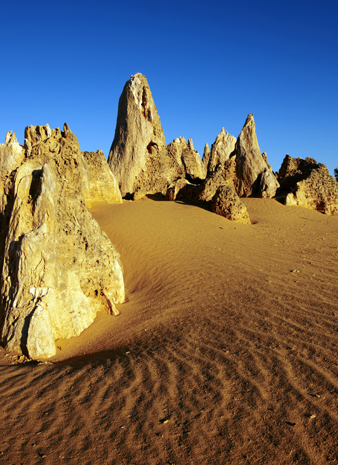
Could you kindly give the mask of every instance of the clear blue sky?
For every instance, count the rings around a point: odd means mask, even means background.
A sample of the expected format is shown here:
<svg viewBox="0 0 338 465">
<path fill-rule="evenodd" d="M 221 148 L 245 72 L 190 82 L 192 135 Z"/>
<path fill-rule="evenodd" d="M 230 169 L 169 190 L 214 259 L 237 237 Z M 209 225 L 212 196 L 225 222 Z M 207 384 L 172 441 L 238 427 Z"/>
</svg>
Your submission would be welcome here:
<svg viewBox="0 0 338 465">
<path fill-rule="evenodd" d="M 3 144 L 7 130 L 14 130 L 22 144 L 25 126 L 32 124 L 59 127 L 66 121 L 77 136 L 82 150 L 93 151 L 101 148 L 107 157 L 114 135 L 119 97 L 129 76 L 138 72 L 146 75 L 161 119 L 167 143 L 178 137 L 192 138 L 196 149 L 202 154 L 205 142 L 211 144 L 223 126 L 231 134 L 238 136 L 249 112 L 254 114 L 260 149 L 266 151 L 273 170 L 278 170 L 285 155 L 304 158 L 310 156 L 327 165 L 331 173 L 338 164 L 338 0 L 272 0 L 214 1 L 194 2 L 186 0 L 165 2 L 146 0 L 133 1 L 73 0 L 52 2 L 35 0 L 5 0 L 1 5 L 0 126 L 0 139 Z"/>
</svg>

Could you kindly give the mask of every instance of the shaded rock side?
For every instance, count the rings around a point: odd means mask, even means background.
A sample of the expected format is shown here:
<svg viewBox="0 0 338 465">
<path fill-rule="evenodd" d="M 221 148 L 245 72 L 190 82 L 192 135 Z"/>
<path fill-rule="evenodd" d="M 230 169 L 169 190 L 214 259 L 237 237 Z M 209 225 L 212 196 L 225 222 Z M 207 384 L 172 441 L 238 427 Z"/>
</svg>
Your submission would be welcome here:
<svg viewBox="0 0 338 465">
<path fill-rule="evenodd" d="M 203 165 L 200 157 L 198 152 L 194 148 L 193 143 L 191 137 L 188 141 L 183 137 L 179 137 L 181 138 L 177 138 L 167 146 L 168 156 L 176 161 L 179 173 L 183 172 L 185 177 L 188 181 L 203 180 L 206 176 L 206 170 Z"/>
<path fill-rule="evenodd" d="M 267 197 L 272 197 L 276 194 L 279 184 L 270 167 L 266 162 L 267 158 L 261 154 L 257 139 L 254 119 L 252 114 L 249 114 L 247 118 L 244 126 L 237 140 L 234 153 L 236 157 L 236 176 L 234 180 L 235 187 L 237 194 L 241 197 L 246 197 L 253 195 Z M 265 179 L 261 182 L 262 175 Z"/>
<path fill-rule="evenodd" d="M 323 164 L 317 163 L 315 159 L 311 158 L 307 158 L 304 160 L 300 158 L 295 159 L 287 155 L 284 159 L 278 174 L 278 178 L 280 182 L 282 189 L 288 192 L 285 201 L 285 205 L 296 205 L 324 212 L 326 214 L 332 214 L 338 211 L 338 183 L 335 178 L 330 175 L 327 167 Z"/>
<path fill-rule="evenodd" d="M 115 135 L 108 158 L 108 163 L 117 181 L 123 197 L 139 190 L 148 193 L 165 192 L 168 185 L 174 180 L 183 175 L 182 168 L 178 165 L 177 161 L 168 155 L 163 131 L 160 120 L 146 77 L 138 72 L 126 83 L 119 101 L 117 121 Z"/>
<path fill-rule="evenodd" d="M 212 145 L 208 163 L 207 168 L 207 172 L 209 173 L 214 171 L 217 165 L 221 163 L 223 165 L 229 159 L 231 155 L 234 151 L 236 143 L 236 138 L 226 132 L 223 127 L 222 130 L 217 136 L 215 141 Z"/>
<path fill-rule="evenodd" d="M 6 134 L 5 143 L 0 145 L 0 211 L 1 215 L 0 238 L 0 270 L 2 270 L 3 262 L 3 255 L 6 239 L 8 232 L 8 227 L 14 199 L 13 186 L 15 174 L 17 169 L 21 164 L 25 157 L 25 150 L 17 141 L 15 134 L 11 131 Z M 0 325 L 1 323 L 1 310 L 0 312 Z"/>
<path fill-rule="evenodd" d="M 53 356 L 56 351 L 55 340 L 78 335 L 94 321 L 97 310 L 117 314 L 115 304 L 123 302 L 125 297 L 121 262 L 119 254 L 89 212 L 83 197 L 82 172 L 82 154 L 76 137 L 65 123 L 63 132 L 45 127 L 28 127 L 25 132 L 25 158 L 11 175 L 13 177 L 11 210 L 3 254 L 3 264 L 1 280 L 1 341 L 7 350 L 19 351 L 33 358 Z"/>
<path fill-rule="evenodd" d="M 215 194 L 212 199 L 211 204 L 211 209 L 213 212 L 230 220 L 233 221 L 245 224 L 251 224 L 248 212 L 246 207 L 241 201 L 235 191 L 231 186 L 227 185 L 223 185 L 218 188 Z"/>
<path fill-rule="evenodd" d="M 122 196 L 116 179 L 110 169 L 104 154 L 100 149 L 96 152 L 82 152 L 83 178 L 83 193 L 86 204 L 90 209 L 93 202 L 101 202 L 111 204 L 122 203 Z"/>
</svg>

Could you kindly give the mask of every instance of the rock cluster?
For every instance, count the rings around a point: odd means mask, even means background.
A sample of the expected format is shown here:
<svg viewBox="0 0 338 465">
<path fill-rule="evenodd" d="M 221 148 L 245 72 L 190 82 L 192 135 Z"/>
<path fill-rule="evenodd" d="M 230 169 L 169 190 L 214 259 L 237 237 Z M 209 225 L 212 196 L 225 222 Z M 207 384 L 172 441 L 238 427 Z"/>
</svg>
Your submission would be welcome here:
<svg viewBox="0 0 338 465">
<path fill-rule="evenodd" d="M 296 205 L 324 212 L 326 214 L 332 214 L 338 210 L 338 184 L 335 178 L 330 175 L 326 166 L 317 162 L 312 158 L 296 158 L 286 155 L 278 174 L 278 178 L 282 189 L 288 193 L 285 200 L 285 205 Z"/>
<path fill-rule="evenodd" d="M 191 138 L 188 142 L 183 137 L 176 139 L 167 146 L 159 117 L 146 77 L 137 72 L 125 85 L 119 101 L 118 114 L 114 139 L 109 153 L 108 162 L 111 169 L 118 182 L 123 197 L 130 198 L 137 200 L 148 194 L 166 193 L 168 187 L 179 178 L 186 178 L 190 181 L 205 178 L 206 172 L 198 152 L 194 150 Z"/>
<path fill-rule="evenodd" d="M 102 232 L 86 206 L 83 194 L 83 174 L 85 170 L 81 151 L 76 137 L 65 123 L 63 131 L 46 126 L 28 127 L 25 131 L 25 149 L 18 145 L 13 134 L 8 135 L 4 146 L 0 146 L 0 168 L 2 188 L 0 213 L 2 219 L 0 248 L 2 265 L 0 314 L 1 342 L 8 350 L 21 352 L 33 358 L 51 356 L 56 353 L 55 340 L 78 335 L 93 322 L 96 312 L 100 310 L 117 314 L 115 304 L 124 301 L 124 285 L 120 257 L 106 234 Z"/>
</svg>

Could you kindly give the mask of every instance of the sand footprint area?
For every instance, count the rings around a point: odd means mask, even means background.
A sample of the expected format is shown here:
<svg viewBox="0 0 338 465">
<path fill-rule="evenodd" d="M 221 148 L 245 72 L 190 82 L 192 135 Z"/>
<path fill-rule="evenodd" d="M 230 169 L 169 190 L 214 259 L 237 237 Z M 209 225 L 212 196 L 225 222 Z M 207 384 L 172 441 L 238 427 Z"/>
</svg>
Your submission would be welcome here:
<svg viewBox="0 0 338 465">
<path fill-rule="evenodd" d="M 337 275 L 338 243 L 338 215 L 330 216 L 299 207 L 286 207 L 274 199 L 244 199 L 253 225 L 236 224 L 199 207 L 178 202 L 165 202 L 147 198 L 137 202 L 124 201 L 122 205 L 94 205 L 91 212 L 121 254 L 126 286 L 126 302 L 118 306 L 121 315 L 116 317 L 99 313 L 94 323 L 77 338 L 57 341 L 58 354 L 47 361 L 28 361 L 0 349 L 0 464 L 131 464 L 135 465 L 198 464 L 316 464 L 338 463 L 338 288 Z"/>
</svg>

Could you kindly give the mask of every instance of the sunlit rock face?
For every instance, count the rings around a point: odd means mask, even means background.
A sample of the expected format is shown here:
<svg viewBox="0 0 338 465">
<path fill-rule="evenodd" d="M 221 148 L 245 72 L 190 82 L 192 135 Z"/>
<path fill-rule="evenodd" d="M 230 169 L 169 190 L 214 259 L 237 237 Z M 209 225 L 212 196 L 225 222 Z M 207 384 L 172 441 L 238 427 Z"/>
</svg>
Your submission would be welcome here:
<svg viewBox="0 0 338 465">
<path fill-rule="evenodd" d="M 288 192 L 285 201 L 285 205 L 296 205 L 324 212 L 326 214 L 332 214 L 338 210 L 338 183 L 335 178 L 330 175 L 327 167 L 323 164 L 317 163 L 315 159 L 311 158 L 293 158 L 286 154 L 278 174 L 278 178 L 282 189 Z"/>
<path fill-rule="evenodd" d="M 236 142 L 236 138 L 226 132 L 224 128 L 222 128 L 222 131 L 218 134 L 214 143 L 212 144 L 208 162 L 207 169 L 208 173 L 213 172 L 218 164 L 223 164 L 229 159 L 231 155 L 234 151 Z"/>
<path fill-rule="evenodd" d="M 251 224 L 248 212 L 246 207 L 240 199 L 233 188 L 228 185 L 221 185 L 217 190 L 211 201 L 211 210 L 215 213 L 226 218 L 226 219 L 244 224 Z"/>
<path fill-rule="evenodd" d="M 139 199 L 147 194 L 166 193 L 169 186 L 179 178 L 187 178 L 188 180 L 203 179 L 206 173 L 198 153 L 194 148 L 191 138 L 188 142 L 183 138 L 176 139 L 167 146 L 160 120 L 146 77 L 138 73 L 130 77 L 125 85 L 119 101 L 117 121 L 115 135 L 108 158 L 108 163 L 117 181 L 123 197 Z"/>
<path fill-rule="evenodd" d="M 3 258 L 1 281 L 1 341 L 7 350 L 21 352 L 33 358 L 53 356 L 56 352 L 55 339 L 77 336 L 93 322 L 97 311 L 117 313 L 115 305 L 124 301 L 124 286 L 120 256 L 87 208 L 83 195 L 83 174 L 84 170 L 82 154 L 76 137 L 65 123 L 63 131 L 40 126 L 25 128 L 25 150 L 17 149 L 16 162 L 9 166 L 6 157 L 8 145 L 0 147 L 0 172 L 7 171 L 6 198 L 1 207 L 2 231 L 1 254 Z"/>
<path fill-rule="evenodd" d="M 122 203 L 122 197 L 115 177 L 110 169 L 104 154 L 101 150 L 97 150 L 97 152 L 82 152 L 83 178 L 83 193 L 86 204 L 89 208 L 95 202 L 101 202 L 111 204 Z"/>
<path fill-rule="evenodd" d="M 235 190 L 240 197 L 247 197 L 251 195 L 270 197 L 274 196 L 279 186 L 278 182 L 267 162 L 266 153 L 264 158 L 258 144 L 256 133 L 255 122 L 252 114 L 249 114 L 242 130 L 237 139 L 234 152 L 234 156 L 236 156 L 236 177 L 234 180 Z M 261 183 L 262 176 L 264 178 Z"/>
</svg>

